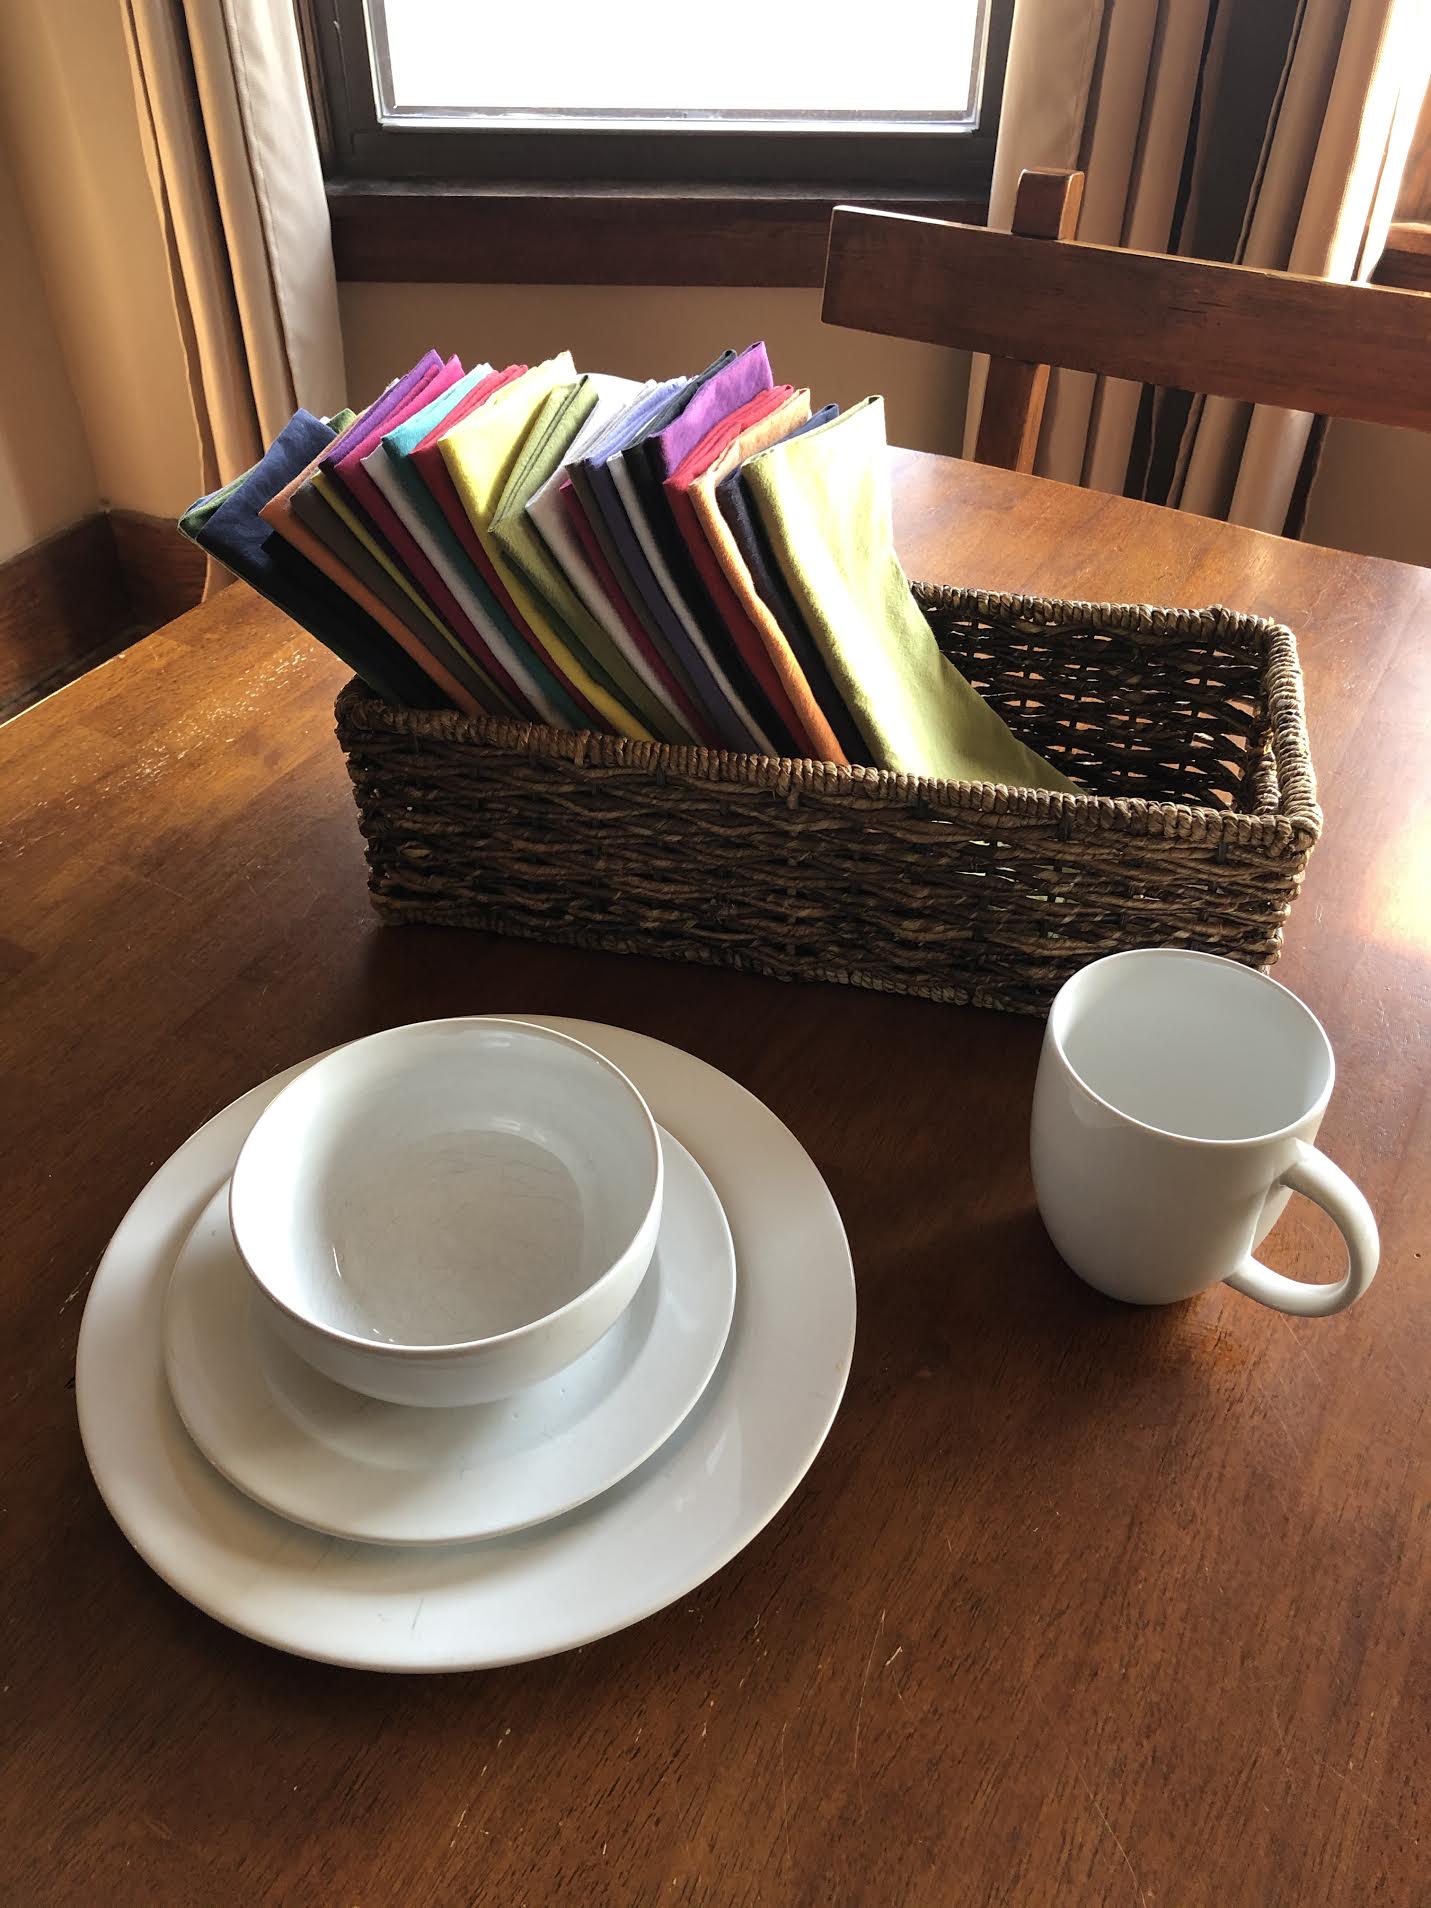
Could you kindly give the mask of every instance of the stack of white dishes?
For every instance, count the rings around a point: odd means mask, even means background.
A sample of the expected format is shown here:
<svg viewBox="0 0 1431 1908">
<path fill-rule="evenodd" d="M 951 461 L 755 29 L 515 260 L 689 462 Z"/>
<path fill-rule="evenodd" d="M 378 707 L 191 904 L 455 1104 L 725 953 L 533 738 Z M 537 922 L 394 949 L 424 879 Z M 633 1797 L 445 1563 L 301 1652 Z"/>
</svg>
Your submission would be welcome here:
<svg viewBox="0 0 1431 1908">
<path fill-rule="evenodd" d="M 854 1284 L 841 1220 L 812 1162 L 780 1121 L 726 1076 L 679 1050 L 619 1029 L 531 1016 L 426 1022 L 376 1035 L 289 1070 L 219 1113 L 161 1168 L 124 1219 L 96 1275 L 81 1330 L 76 1393 L 87 1458 L 111 1512 L 138 1551 L 180 1593 L 238 1631 L 318 1660 L 391 1670 L 462 1670 L 524 1660 L 596 1640 L 684 1596 L 736 1554 L 780 1508 L 818 1453 L 842 1396 L 854 1340 Z"/>
</svg>

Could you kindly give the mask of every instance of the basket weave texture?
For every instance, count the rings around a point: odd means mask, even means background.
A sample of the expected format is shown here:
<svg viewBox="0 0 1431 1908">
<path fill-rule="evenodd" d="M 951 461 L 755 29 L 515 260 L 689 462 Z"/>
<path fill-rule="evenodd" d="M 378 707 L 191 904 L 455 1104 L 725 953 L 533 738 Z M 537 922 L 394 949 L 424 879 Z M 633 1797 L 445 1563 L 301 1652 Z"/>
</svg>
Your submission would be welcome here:
<svg viewBox="0 0 1431 1908">
<path fill-rule="evenodd" d="M 941 647 L 1026 743 L 1096 794 L 1070 795 L 657 744 L 386 704 L 354 681 L 339 695 L 336 712 L 368 851 L 372 900 L 385 921 L 437 923 L 618 951 L 726 965 L 789 980 L 825 980 L 1021 1012 L 1042 1013 L 1065 978 L 1090 959 L 1130 946 L 1182 944 L 1266 968 L 1280 952 L 1284 921 L 1321 828 L 1294 636 L 1283 626 L 1218 607 L 1195 611 L 1057 601 L 914 585 Z"/>
</svg>

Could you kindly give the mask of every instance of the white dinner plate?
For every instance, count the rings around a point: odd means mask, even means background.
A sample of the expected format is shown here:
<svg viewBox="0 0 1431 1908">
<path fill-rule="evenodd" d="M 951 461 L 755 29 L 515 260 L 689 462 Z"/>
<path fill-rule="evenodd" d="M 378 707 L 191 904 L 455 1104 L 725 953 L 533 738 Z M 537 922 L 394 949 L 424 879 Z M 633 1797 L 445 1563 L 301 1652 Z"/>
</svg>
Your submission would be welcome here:
<svg viewBox="0 0 1431 1908">
<path fill-rule="evenodd" d="M 261 1505 L 316 1530 L 365 1542 L 412 1544 L 469 1542 L 529 1527 L 586 1503 L 628 1475 L 672 1435 L 708 1385 L 728 1336 L 736 1292 L 736 1265 L 729 1227 L 710 1181 L 680 1142 L 662 1134 L 666 1181 L 657 1252 L 632 1302 L 594 1348 L 554 1377 L 493 1403 L 438 1409 L 384 1403 L 337 1385 L 303 1361 L 266 1324 L 229 1227 L 226 1186 L 214 1195 L 179 1254 L 164 1306 L 164 1364 L 175 1405 L 194 1442 L 223 1475 Z"/>
<path fill-rule="evenodd" d="M 728 1344 L 712 1382 L 673 1438 L 612 1491 L 554 1521 L 477 1545 L 418 1548 L 364 1545 L 315 1534 L 256 1505 L 211 1468 L 183 1429 L 164 1380 L 160 1323 L 167 1284 L 183 1240 L 230 1171 L 252 1121 L 297 1067 L 254 1089 L 204 1126 L 159 1169 L 121 1223 L 93 1280 L 80 1333 L 76 1389 L 81 1438 L 105 1503 L 137 1550 L 179 1593 L 230 1627 L 280 1648 L 332 1663 L 396 1671 L 468 1670 L 527 1660 L 585 1644 L 638 1621 L 693 1590 L 738 1553 L 780 1509 L 818 1454 L 844 1390 L 853 1346 L 855 1299 L 850 1255 L 839 1215 L 817 1170 L 792 1133 L 760 1102 L 708 1064 L 637 1033 L 531 1014 L 605 1052 L 641 1089 L 658 1121 L 702 1161 L 729 1220 L 741 1274 Z"/>
</svg>

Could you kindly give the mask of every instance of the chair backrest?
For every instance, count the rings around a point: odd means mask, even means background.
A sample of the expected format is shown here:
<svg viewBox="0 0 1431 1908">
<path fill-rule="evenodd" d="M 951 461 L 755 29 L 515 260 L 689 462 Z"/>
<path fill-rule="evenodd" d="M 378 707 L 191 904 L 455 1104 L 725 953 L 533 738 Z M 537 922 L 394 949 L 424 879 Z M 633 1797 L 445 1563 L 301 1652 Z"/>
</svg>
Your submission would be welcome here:
<svg viewBox="0 0 1431 1908">
<path fill-rule="evenodd" d="M 1184 390 L 1431 431 L 1431 295 L 1092 245 L 1072 239 L 1083 185 L 1081 173 L 1039 171 L 1021 175 L 1013 232 L 841 206 L 833 213 L 822 312 L 826 323 L 988 353 L 992 362 L 976 456 L 980 461 L 1031 470 L 1050 364 Z"/>
</svg>

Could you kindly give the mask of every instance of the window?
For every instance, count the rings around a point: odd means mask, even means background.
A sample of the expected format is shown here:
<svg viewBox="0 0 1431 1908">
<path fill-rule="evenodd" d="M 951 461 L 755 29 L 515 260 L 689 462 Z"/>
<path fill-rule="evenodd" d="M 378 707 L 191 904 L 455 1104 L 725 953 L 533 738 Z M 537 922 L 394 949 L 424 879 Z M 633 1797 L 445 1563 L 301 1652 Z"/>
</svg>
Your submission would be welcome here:
<svg viewBox="0 0 1431 1908">
<path fill-rule="evenodd" d="M 580 0 L 552 0 L 541 15 L 546 52 L 539 74 L 533 72 L 530 16 L 519 8 L 455 8 L 445 0 L 370 0 L 366 10 L 371 62 L 382 124 L 528 126 L 633 124 L 664 129 L 684 121 L 749 129 L 808 123 L 857 131 L 874 126 L 970 130 L 976 127 L 984 9 L 978 0 L 894 0 L 881 11 L 881 34 L 871 39 L 865 10 L 849 2 L 821 18 L 819 59 L 810 59 L 810 10 L 799 3 L 777 6 L 762 19 L 762 65 L 752 62 L 750 40 L 740 32 L 708 34 L 695 7 L 688 16 L 686 44 L 665 0 L 626 0 L 618 12 L 619 32 L 593 32 L 591 10 Z M 649 60 L 632 57 L 639 48 L 652 49 Z"/>
<path fill-rule="evenodd" d="M 520 276 L 497 239 L 499 218 L 532 218 L 537 202 L 579 241 L 611 247 L 625 228 L 636 250 L 621 261 L 626 282 L 663 282 L 818 283 L 829 206 L 843 198 L 967 217 L 986 203 L 1013 0 L 879 0 L 875 10 L 855 0 L 767 0 L 745 16 L 715 15 L 687 0 L 610 0 L 603 9 L 557 0 L 536 8 L 463 0 L 299 0 L 343 276 L 406 276 L 448 262 L 441 276 Z M 453 247 L 418 257 L 437 195 Z M 639 264 L 640 253 L 675 242 L 678 256 Z M 547 270 L 562 232 L 542 228 Z M 760 21 L 759 70 L 752 58 L 754 20 Z M 405 254 L 400 267 L 381 267 L 395 246 Z M 563 279 L 589 275 L 577 261 Z"/>
</svg>

